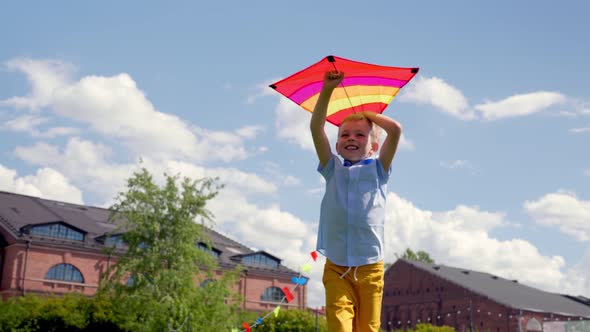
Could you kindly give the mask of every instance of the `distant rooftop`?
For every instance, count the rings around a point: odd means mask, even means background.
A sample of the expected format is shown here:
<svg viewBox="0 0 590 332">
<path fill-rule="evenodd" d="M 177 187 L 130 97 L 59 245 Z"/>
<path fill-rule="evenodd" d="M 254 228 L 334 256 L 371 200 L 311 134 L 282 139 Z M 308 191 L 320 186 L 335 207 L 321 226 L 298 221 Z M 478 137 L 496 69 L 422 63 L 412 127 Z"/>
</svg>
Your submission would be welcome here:
<svg viewBox="0 0 590 332">
<path fill-rule="evenodd" d="M 21 239 L 24 231 L 33 227 L 59 223 L 85 234 L 85 238 L 83 242 L 66 239 L 58 239 L 43 237 L 38 237 L 37 241 L 45 243 L 51 246 L 64 246 L 81 247 L 93 250 L 99 250 L 104 246 L 100 240 L 117 227 L 108 221 L 110 214 L 109 209 L 62 202 L 8 192 L 0 191 L 0 227 L 4 227 L 16 240 Z M 245 267 L 247 271 L 261 274 L 284 275 L 297 275 L 298 273 L 280 264 L 282 260 L 264 251 L 255 251 L 236 241 L 209 228 L 205 228 L 213 248 L 219 252 L 219 264 L 229 267 L 241 264 Z M 263 265 L 242 264 L 242 259 L 251 255 L 261 255 L 277 261 L 278 267 L 273 268 Z"/>
<path fill-rule="evenodd" d="M 590 307 L 589 302 L 584 303 L 583 299 L 589 300 L 582 296 L 574 297 L 578 299 L 573 301 L 572 296 L 566 296 L 559 294 L 547 292 L 525 285 L 515 280 L 506 279 L 492 274 L 465 269 L 436 264 L 431 264 L 403 259 L 400 260 L 415 267 L 467 289 L 473 292 L 487 297 L 499 303 L 511 308 L 537 312 L 543 312 L 554 313 L 568 316 L 590 318 Z"/>
</svg>

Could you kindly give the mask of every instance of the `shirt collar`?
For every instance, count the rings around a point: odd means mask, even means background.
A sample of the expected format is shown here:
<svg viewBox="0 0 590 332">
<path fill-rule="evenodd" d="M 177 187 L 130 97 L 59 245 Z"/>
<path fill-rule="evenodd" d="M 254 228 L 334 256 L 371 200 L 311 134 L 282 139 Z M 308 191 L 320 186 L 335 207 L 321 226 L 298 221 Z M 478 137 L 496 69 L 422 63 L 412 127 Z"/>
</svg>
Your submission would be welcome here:
<svg viewBox="0 0 590 332">
<path fill-rule="evenodd" d="M 343 164 L 343 166 L 347 167 L 358 164 L 361 165 L 366 165 L 372 162 L 373 160 L 373 158 L 367 158 L 353 164 L 352 162 L 346 159 L 344 159 Z"/>
</svg>

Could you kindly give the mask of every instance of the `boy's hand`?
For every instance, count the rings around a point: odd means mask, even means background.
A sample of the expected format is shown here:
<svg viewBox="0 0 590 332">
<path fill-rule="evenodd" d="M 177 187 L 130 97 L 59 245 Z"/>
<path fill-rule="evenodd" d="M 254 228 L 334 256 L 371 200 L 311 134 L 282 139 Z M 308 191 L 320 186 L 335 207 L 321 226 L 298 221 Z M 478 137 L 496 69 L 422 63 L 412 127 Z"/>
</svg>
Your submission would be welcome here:
<svg viewBox="0 0 590 332">
<path fill-rule="evenodd" d="M 340 72 L 335 70 L 333 71 L 327 71 L 324 76 L 323 85 L 324 88 L 335 89 L 342 81 L 344 77 L 344 72 Z"/>
</svg>

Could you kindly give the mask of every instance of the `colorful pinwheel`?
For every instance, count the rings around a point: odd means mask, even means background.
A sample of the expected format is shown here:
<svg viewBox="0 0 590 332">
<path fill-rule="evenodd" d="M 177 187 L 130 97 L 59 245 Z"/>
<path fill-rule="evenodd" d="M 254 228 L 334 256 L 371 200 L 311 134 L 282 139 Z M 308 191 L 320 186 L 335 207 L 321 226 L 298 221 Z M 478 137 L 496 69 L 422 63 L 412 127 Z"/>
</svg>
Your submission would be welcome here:
<svg viewBox="0 0 590 332">
<path fill-rule="evenodd" d="M 331 70 L 341 71 L 345 73 L 345 77 L 340 86 L 334 90 L 328 107 L 327 120 L 338 127 L 343 119 L 348 115 L 355 112 L 370 111 L 378 113 L 382 113 L 403 86 L 407 84 L 418 72 L 419 68 L 405 68 L 376 65 L 354 61 L 334 56 L 328 56 L 317 63 L 271 85 L 271 87 L 308 111 L 312 113 L 317 101 L 322 85 L 325 72 Z"/>
</svg>

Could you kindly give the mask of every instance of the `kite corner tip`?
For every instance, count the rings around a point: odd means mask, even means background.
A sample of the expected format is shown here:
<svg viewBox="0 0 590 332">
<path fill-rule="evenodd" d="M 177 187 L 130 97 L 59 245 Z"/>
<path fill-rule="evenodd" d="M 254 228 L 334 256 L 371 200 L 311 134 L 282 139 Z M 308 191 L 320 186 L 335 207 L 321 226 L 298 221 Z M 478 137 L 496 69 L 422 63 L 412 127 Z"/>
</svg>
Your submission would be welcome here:
<svg viewBox="0 0 590 332">
<path fill-rule="evenodd" d="M 335 62 L 335 59 L 334 55 L 328 55 L 327 57 L 326 55 L 326 59 L 330 62 Z"/>
<path fill-rule="evenodd" d="M 411 69 L 411 72 L 415 74 L 416 73 L 418 73 L 419 69 L 418 67 L 415 67 Z"/>
<path fill-rule="evenodd" d="M 270 84 L 269 87 L 276 90 L 277 86 L 274 84 Z"/>
</svg>

